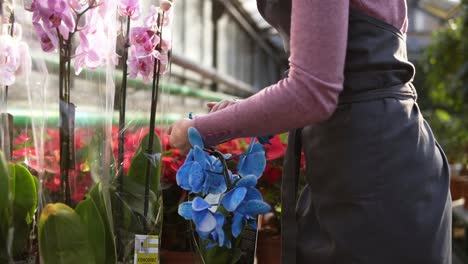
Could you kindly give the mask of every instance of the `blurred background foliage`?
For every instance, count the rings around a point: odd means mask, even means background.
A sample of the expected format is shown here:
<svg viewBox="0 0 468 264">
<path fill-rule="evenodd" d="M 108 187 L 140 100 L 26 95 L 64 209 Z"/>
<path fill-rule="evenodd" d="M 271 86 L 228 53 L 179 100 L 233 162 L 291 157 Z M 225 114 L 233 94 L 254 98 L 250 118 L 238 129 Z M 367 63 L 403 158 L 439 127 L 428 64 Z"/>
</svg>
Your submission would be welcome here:
<svg viewBox="0 0 468 264">
<path fill-rule="evenodd" d="M 418 71 L 415 80 L 419 93 L 419 103 L 439 142 L 448 156 L 450 163 L 468 163 L 468 45 L 468 0 L 463 0 L 459 11 L 459 15 L 448 21 L 446 26 L 434 32 L 431 43 L 426 49 L 423 56 L 416 66 Z"/>
</svg>

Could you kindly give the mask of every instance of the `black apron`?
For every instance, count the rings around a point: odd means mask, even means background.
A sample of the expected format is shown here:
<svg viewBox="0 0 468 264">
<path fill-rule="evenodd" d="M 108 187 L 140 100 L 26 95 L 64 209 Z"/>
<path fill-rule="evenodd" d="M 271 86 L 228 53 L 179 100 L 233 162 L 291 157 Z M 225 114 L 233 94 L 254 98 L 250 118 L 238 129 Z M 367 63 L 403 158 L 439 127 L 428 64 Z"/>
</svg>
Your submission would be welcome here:
<svg viewBox="0 0 468 264">
<path fill-rule="evenodd" d="M 300 263 L 323 264 L 333 263 L 400 264 L 451 264 L 451 200 L 449 190 L 449 176 L 446 158 L 435 140 L 430 128 L 423 118 L 416 102 L 416 92 L 411 83 L 415 71 L 413 65 L 407 61 L 405 36 L 394 27 L 354 9 L 350 9 L 344 89 L 340 96 L 338 108 L 329 120 L 290 132 L 282 184 L 282 263 Z M 290 16 L 284 14 L 291 6 L 291 0 L 258 0 L 259 11 L 276 27 L 290 28 Z M 301 148 L 306 159 L 306 186 L 296 202 Z"/>
</svg>

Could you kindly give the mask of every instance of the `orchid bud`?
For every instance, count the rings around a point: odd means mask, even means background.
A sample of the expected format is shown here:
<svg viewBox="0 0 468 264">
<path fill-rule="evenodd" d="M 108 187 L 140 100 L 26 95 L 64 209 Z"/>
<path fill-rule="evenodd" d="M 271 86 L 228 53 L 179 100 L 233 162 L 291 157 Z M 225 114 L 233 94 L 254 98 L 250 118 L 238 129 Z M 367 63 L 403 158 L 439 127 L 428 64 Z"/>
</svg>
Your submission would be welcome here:
<svg viewBox="0 0 468 264">
<path fill-rule="evenodd" d="M 167 12 L 172 6 L 172 2 L 168 0 L 163 0 L 160 5 L 160 7 L 163 11 Z"/>
</svg>

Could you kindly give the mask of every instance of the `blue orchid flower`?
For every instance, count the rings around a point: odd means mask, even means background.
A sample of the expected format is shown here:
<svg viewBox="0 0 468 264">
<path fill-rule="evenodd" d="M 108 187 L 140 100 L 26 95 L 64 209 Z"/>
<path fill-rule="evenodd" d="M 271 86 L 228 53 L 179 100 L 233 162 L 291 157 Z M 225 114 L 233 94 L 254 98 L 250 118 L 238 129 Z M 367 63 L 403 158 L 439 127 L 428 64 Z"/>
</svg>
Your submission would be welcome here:
<svg viewBox="0 0 468 264">
<path fill-rule="evenodd" d="M 187 156 L 186 160 L 182 167 L 177 171 L 176 178 L 177 183 L 180 187 L 193 193 L 214 194 L 221 194 L 227 190 L 227 186 L 222 173 L 223 169 L 221 162 L 217 159 L 209 155 L 203 150 L 204 146 L 201 136 L 195 128 L 191 127 L 188 132 L 189 137 L 189 141 L 192 146 L 192 148 Z"/>
<path fill-rule="evenodd" d="M 268 204 L 264 202 L 261 194 L 255 187 L 257 183 L 257 179 L 256 175 L 249 175 L 237 181 L 234 188 L 223 196 L 221 203 L 228 212 L 232 212 L 234 213 L 232 229 L 232 233 L 234 237 L 238 237 L 243 228 L 244 224 L 248 223 L 254 225 L 256 216 L 260 214 L 264 214 L 270 211 L 271 208 Z"/>
<path fill-rule="evenodd" d="M 213 213 L 208 209 L 212 206 L 203 199 L 197 196 L 193 201 L 189 202 L 185 202 L 179 205 L 178 213 L 187 220 L 191 220 L 195 223 L 196 229 L 202 233 L 209 233 L 216 229 L 217 221 Z"/>
<path fill-rule="evenodd" d="M 198 231 L 197 232 L 201 238 L 205 239 L 205 240 L 209 241 L 208 245 L 207 246 L 208 249 L 214 247 L 217 243 L 218 247 L 222 247 L 231 248 L 232 244 L 230 240 L 226 235 L 224 231 L 224 225 L 226 221 L 226 217 L 223 214 L 219 213 L 215 213 L 214 215 L 216 219 L 216 228 L 210 233 L 202 233 Z"/>
<path fill-rule="evenodd" d="M 188 130 L 189 140 L 192 147 L 183 166 L 178 171 L 176 177 L 178 185 L 182 188 L 198 195 L 193 201 L 180 204 L 177 212 L 187 220 L 192 220 L 195 225 L 195 229 L 201 238 L 207 241 L 207 248 L 216 246 L 232 248 L 231 238 L 239 236 L 246 225 L 250 225 L 256 228 L 256 216 L 270 211 L 270 206 L 264 202 L 261 194 L 255 187 L 266 166 L 266 160 L 265 151 L 262 144 L 268 141 L 267 137 L 259 139 L 260 143 L 255 143 L 255 137 L 249 146 L 247 153 L 240 157 L 236 175 L 223 166 L 223 162 L 218 158 L 210 155 L 205 151 L 202 137 L 196 129 L 192 127 Z M 199 196 L 210 194 L 218 198 L 212 203 L 217 205 L 213 207 L 210 203 L 209 195 L 204 199 Z M 231 154 L 222 154 L 225 159 L 230 159 Z M 217 209 L 219 205 L 223 205 L 225 212 Z M 225 169 L 229 175 L 224 175 Z M 227 191 L 227 185 L 231 187 Z"/>
<path fill-rule="evenodd" d="M 191 220 L 194 222 L 197 232 L 202 239 L 213 241 L 209 244 L 209 248 L 213 246 L 217 243 L 219 247 L 225 246 L 226 247 L 231 248 L 231 242 L 226 236 L 223 228 L 226 221 L 224 215 L 220 213 L 214 213 L 208 209 L 212 206 L 208 202 L 203 199 L 197 196 L 193 201 L 189 202 L 185 202 L 179 205 L 178 212 L 181 216 L 187 220 Z"/>
<path fill-rule="evenodd" d="M 261 177 L 266 166 L 266 159 L 264 147 L 261 143 L 254 143 L 255 138 L 253 138 L 248 150 L 246 154 L 241 157 L 238 164 L 238 172 L 240 176 L 255 175 L 257 179 Z"/>
</svg>

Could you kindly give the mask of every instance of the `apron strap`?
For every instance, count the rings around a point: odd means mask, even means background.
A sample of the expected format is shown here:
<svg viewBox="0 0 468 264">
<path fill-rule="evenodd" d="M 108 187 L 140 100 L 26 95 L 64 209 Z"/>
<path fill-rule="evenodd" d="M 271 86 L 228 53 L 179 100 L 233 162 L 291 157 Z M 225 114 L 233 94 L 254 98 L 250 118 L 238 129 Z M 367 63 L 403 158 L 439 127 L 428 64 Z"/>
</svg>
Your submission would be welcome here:
<svg viewBox="0 0 468 264">
<path fill-rule="evenodd" d="M 282 203 L 281 224 L 281 245 L 282 249 L 281 257 L 282 263 L 296 263 L 297 238 L 296 207 L 296 199 L 298 188 L 298 184 L 300 169 L 301 153 L 302 141 L 301 139 L 302 129 L 297 129 L 289 132 L 288 141 L 288 145 L 285 157 L 282 180 L 281 199 Z"/>
</svg>

